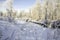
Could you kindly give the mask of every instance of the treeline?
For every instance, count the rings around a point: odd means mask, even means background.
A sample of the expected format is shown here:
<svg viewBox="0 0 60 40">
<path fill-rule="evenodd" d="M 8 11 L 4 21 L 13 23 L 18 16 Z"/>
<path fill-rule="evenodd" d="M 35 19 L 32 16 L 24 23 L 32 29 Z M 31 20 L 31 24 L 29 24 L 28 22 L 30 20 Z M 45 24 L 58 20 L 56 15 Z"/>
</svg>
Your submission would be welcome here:
<svg viewBox="0 0 60 40">
<path fill-rule="evenodd" d="M 60 0 L 44 0 L 42 6 L 41 3 L 38 1 L 40 0 L 35 1 L 37 2 L 32 6 L 33 7 L 29 9 L 29 12 L 21 11 L 19 13 L 16 11 L 13 12 L 13 8 L 11 6 L 9 10 L 8 8 L 8 12 L 6 9 L 7 12 L 6 13 L 0 12 L 0 16 L 5 16 L 3 17 L 7 16 L 5 17 L 9 16 L 14 18 L 15 20 L 15 18 L 22 19 L 26 19 L 38 21 L 46 20 L 50 21 L 55 20 L 60 20 Z M 11 2 L 11 4 L 10 7 L 12 4 Z M 11 10 L 10 11 L 10 9 L 11 9 Z"/>
</svg>

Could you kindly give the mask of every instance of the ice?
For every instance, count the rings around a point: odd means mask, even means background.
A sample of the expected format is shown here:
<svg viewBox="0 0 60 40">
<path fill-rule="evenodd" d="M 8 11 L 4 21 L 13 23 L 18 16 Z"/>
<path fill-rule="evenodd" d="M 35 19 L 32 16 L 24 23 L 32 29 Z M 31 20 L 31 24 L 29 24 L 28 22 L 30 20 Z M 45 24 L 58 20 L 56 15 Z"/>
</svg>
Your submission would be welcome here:
<svg viewBox="0 0 60 40">
<path fill-rule="evenodd" d="M 45 28 L 37 24 L 36 24 L 29 22 L 20 23 L 16 22 L 15 24 L 7 21 L 4 21 L 0 20 L 0 40 L 60 40 L 60 29 L 55 29 Z M 19 22 L 20 22 L 20 21 L 19 20 Z"/>
</svg>

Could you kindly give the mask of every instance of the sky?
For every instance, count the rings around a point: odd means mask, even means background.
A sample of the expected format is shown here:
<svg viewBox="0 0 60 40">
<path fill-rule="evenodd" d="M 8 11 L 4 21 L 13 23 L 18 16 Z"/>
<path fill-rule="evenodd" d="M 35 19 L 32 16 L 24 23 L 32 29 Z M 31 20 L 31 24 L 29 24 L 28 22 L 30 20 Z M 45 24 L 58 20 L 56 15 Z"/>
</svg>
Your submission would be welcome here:
<svg viewBox="0 0 60 40">
<path fill-rule="evenodd" d="M 15 8 L 25 10 L 23 9 L 27 9 L 31 7 L 35 2 L 35 0 L 15 0 L 13 5 L 14 7 Z"/>
<path fill-rule="evenodd" d="M 26 10 L 30 8 L 34 5 L 36 0 L 14 0 L 13 4 L 13 8 L 17 10 Z M 5 1 L 7 0 L 0 0 L 0 4 Z"/>
</svg>

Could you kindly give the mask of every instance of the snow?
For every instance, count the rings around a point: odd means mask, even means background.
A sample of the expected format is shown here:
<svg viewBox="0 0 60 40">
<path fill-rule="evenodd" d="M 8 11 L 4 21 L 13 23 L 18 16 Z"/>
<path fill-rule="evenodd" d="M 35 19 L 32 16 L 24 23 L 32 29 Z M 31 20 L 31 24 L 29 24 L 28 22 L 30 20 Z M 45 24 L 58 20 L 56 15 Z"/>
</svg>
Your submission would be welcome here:
<svg viewBox="0 0 60 40">
<path fill-rule="evenodd" d="M 7 21 L 1 21 L 0 19 L 0 40 L 60 40 L 60 29 L 54 29 L 44 28 L 41 26 L 30 22 L 26 22 L 22 21 L 24 23 L 20 23 L 16 22 L 15 24 L 13 23 L 11 23 Z M 19 22 L 20 22 L 20 21 L 19 20 Z"/>
<path fill-rule="evenodd" d="M 15 22 L 18 24 L 25 24 L 27 22 L 20 20 L 16 20 Z"/>
</svg>

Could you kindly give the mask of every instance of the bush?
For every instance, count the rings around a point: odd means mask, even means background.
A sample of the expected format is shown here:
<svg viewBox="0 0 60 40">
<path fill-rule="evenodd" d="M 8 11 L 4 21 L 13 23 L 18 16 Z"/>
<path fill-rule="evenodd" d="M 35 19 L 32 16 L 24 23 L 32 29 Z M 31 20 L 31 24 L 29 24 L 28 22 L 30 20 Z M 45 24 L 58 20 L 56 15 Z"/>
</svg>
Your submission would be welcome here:
<svg viewBox="0 0 60 40">
<path fill-rule="evenodd" d="M 53 21 L 51 25 L 52 28 L 60 28 L 60 20 L 55 20 L 57 21 Z"/>
</svg>

